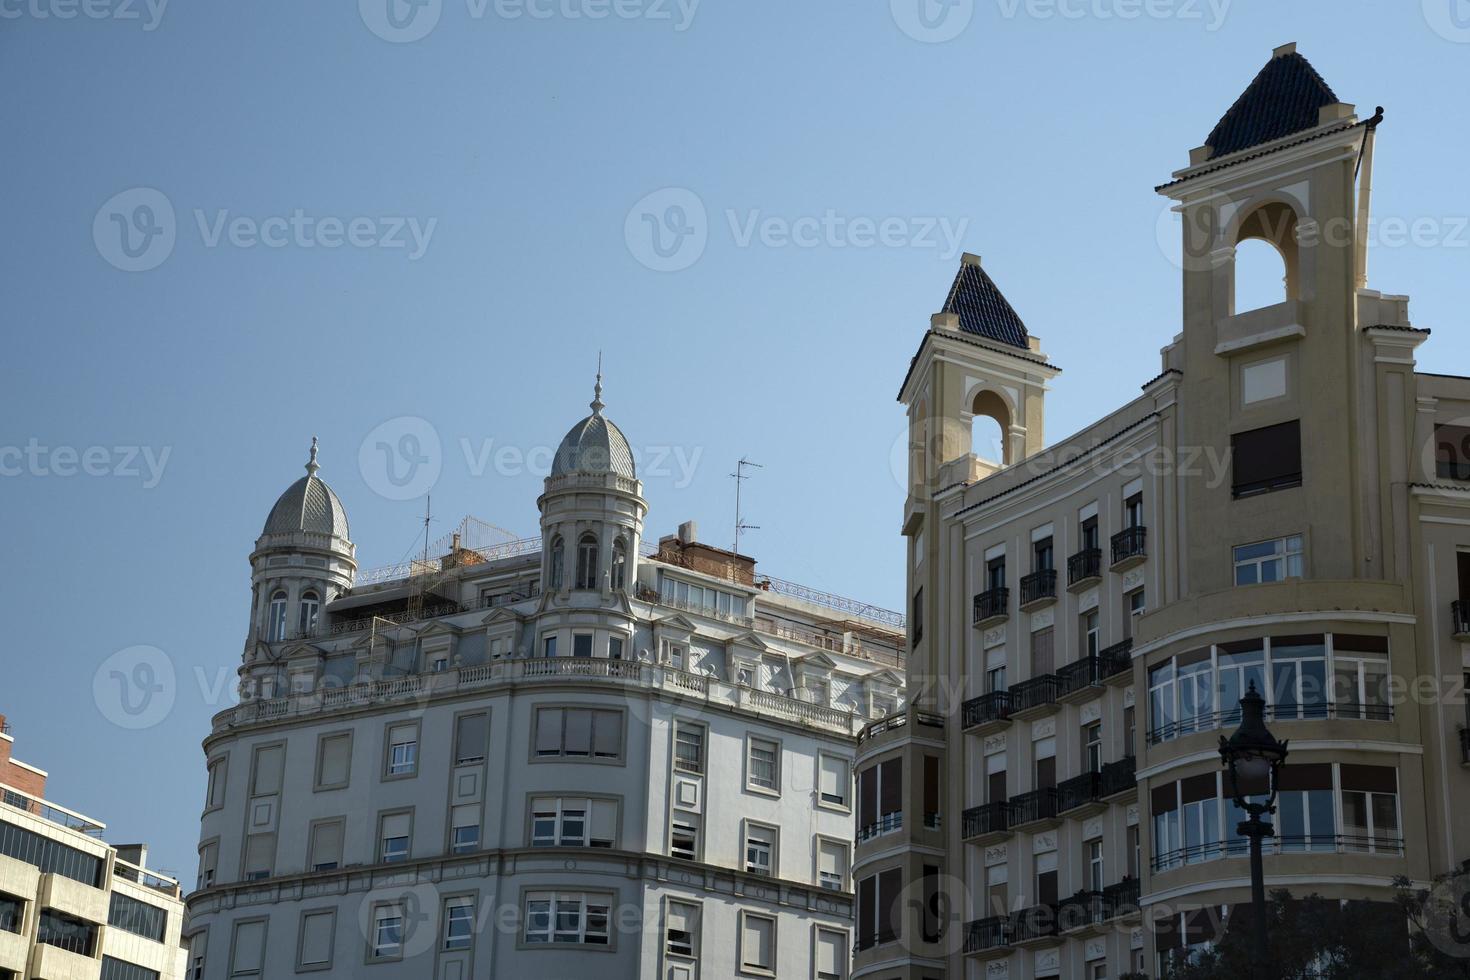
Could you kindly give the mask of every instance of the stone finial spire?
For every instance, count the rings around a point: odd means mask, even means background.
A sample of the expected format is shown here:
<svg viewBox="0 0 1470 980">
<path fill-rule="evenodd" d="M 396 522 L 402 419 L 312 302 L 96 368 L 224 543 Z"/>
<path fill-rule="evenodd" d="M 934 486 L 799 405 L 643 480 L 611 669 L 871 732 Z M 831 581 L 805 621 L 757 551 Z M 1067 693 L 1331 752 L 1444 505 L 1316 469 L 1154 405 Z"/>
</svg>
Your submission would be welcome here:
<svg viewBox="0 0 1470 980">
<path fill-rule="evenodd" d="M 599 351 L 597 372 L 594 390 L 594 399 L 590 404 L 594 414 L 600 416 L 605 405 L 602 400 L 602 380 L 601 369 L 602 355 Z"/>
<path fill-rule="evenodd" d="M 315 476 L 320 467 L 317 462 L 318 448 L 318 439 L 313 435 L 310 449 L 309 460 L 305 467 L 309 476 Z"/>
</svg>

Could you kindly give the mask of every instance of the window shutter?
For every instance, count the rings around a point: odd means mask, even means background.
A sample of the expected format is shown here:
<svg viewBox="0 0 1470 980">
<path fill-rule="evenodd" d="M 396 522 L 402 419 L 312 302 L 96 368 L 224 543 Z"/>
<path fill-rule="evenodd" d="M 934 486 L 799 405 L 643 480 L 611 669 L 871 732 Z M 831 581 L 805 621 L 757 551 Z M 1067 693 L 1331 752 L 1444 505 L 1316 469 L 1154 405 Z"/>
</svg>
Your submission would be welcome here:
<svg viewBox="0 0 1470 980">
<path fill-rule="evenodd" d="M 1180 784 L 1180 794 L 1181 802 L 1185 804 L 1215 799 L 1218 794 L 1217 789 L 1216 774 L 1212 772 L 1188 777 L 1182 780 Z"/>
<path fill-rule="evenodd" d="M 596 800 L 591 802 L 590 827 L 590 839 L 595 842 L 606 842 L 610 845 L 615 845 L 617 804 L 611 800 Z"/>
<path fill-rule="evenodd" d="M 302 920 L 302 931 L 300 961 L 302 966 L 326 964 L 330 962 L 332 949 L 335 918 L 335 913 L 330 911 L 307 913 Z"/>
<path fill-rule="evenodd" d="M 896 919 L 898 899 L 902 884 L 902 871 L 896 868 L 880 872 L 878 895 L 879 906 L 878 911 L 880 936 L 889 937 L 896 937 L 898 933 Z"/>
<path fill-rule="evenodd" d="M 408 837 L 410 829 L 410 815 L 406 813 L 399 813 L 383 817 L 381 825 L 382 831 L 381 835 L 384 839 L 402 837 Z"/>
<path fill-rule="evenodd" d="M 1392 794 L 1397 792 L 1396 768 L 1342 764 L 1341 769 L 1341 788 L 1345 791 L 1375 792 Z"/>
<path fill-rule="evenodd" d="M 482 713 L 463 716 L 457 719 L 456 744 L 456 764 L 482 761 L 485 757 L 488 738 L 488 715 Z"/>
<path fill-rule="evenodd" d="M 824 796 L 831 796 L 846 800 L 846 763 L 840 758 L 823 755 L 821 759 L 820 784 L 819 791 Z"/>
<path fill-rule="evenodd" d="M 1280 772 L 1278 789 L 1284 791 L 1332 790 L 1332 770 L 1330 764 L 1311 764 L 1309 765 L 1293 765 L 1283 766 Z"/>
<path fill-rule="evenodd" d="M 536 751 L 538 755 L 554 755 L 560 753 L 562 744 L 563 710 L 555 708 L 543 708 L 537 712 Z"/>
<path fill-rule="evenodd" d="M 898 812 L 902 809 L 902 791 L 903 769 L 901 757 L 881 762 L 880 816 Z"/>
<path fill-rule="evenodd" d="M 819 866 L 819 874 L 836 875 L 841 876 L 841 853 L 834 845 L 824 843 L 820 846 L 818 858 Z"/>
<path fill-rule="evenodd" d="M 878 766 L 873 766 L 859 773 L 859 823 L 863 826 L 869 826 L 877 821 L 877 806 L 878 802 L 877 793 Z"/>
<path fill-rule="evenodd" d="M 272 870 L 275 848 L 275 834 L 259 834 L 247 837 L 245 852 L 244 871 L 247 876 L 264 872 L 268 873 Z"/>
<path fill-rule="evenodd" d="M 773 924 L 771 920 L 746 913 L 744 917 L 742 941 L 742 959 L 746 965 L 769 968 L 773 962 L 772 950 L 773 932 Z"/>
<path fill-rule="evenodd" d="M 311 863 L 314 867 L 326 864 L 341 863 L 343 840 L 343 824 L 339 822 L 318 824 L 313 830 Z"/>
<path fill-rule="evenodd" d="M 1047 627 L 1032 633 L 1032 676 L 1039 676 L 1052 673 L 1054 669 L 1054 631 L 1052 627 Z"/>
<path fill-rule="evenodd" d="M 696 930 L 697 909 L 693 906 L 682 903 L 671 903 L 668 907 L 667 924 L 668 930 L 686 932 L 692 935 Z"/>
<path fill-rule="evenodd" d="M 477 827 L 480 823 L 480 804 L 466 804 L 452 807 L 452 827 L 456 829 L 471 827 Z"/>
<path fill-rule="evenodd" d="M 252 796 L 264 796 L 275 795 L 280 792 L 285 749 L 279 745 L 266 748 L 258 749 L 255 754 L 252 787 Z"/>
<path fill-rule="evenodd" d="M 843 938 L 840 934 L 824 931 L 819 931 L 817 945 L 817 971 L 820 976 L 832 976 L 839 977 L 843 975 L 840 965 L 842 961 L 841 954 L 843 943 Z"/>
<path fill-rule="evenodd" d="M 858 922 L 859 944 L 864 947 L 873 945 L 877 929 L 877 878 L 873 876 L 861 880 L 858 885 Z"/>
<path fill-rule="evenodd" d="M 622 714 L 615 711 L 596 711 L 595 716 L 594 736 L 595 736 L 594 752 L 598 757 L 615 758 L 621 756 L 622 738 Z"/>
<path fill-rule="evenodd" d="M 351 735 L 346 734 L 327 736 L 322 741 L 320 783 L 324 785 L 338 785 L 347 783 L 349 779 L 350 763 Z"/>
<path fill-rule="evenodd" d="M 1151 814 L 1155 815 L 1173 811 L 1178 809 L 1177 785 L 1173 782 L 1154 787 L 1151 792 Z"/>
<path fill-rule="evenodd" d="M 231 971 L 231 975 L 258 975 L 262 967 L 266 924 L 260 921 L 238 923 L 235 928 L 234 943 Z"/>
<path fill-rule="evenodd" d="M 1240 496 L 1300 485 L 1302 478 L 1299 420 L 1292 421 L 1236 434 L 1231 437 L 1233 476 L 1233 495 Z"/>
</svg>

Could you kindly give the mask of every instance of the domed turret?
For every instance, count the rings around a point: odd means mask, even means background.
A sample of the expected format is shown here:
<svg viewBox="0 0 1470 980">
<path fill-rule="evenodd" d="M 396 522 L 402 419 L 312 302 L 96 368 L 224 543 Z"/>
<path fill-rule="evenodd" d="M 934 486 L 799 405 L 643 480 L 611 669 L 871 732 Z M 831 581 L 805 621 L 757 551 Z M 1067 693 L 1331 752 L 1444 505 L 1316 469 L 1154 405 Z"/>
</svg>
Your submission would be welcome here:
<svg viewBox="0 0 1470 980">
<path fill-rule="evenodd" d="M 317 462 L 318 442 L 313 436 L 306 476 L 293 483 L 280 497 L 270 512 L 262 533 L 267 535 L 282 533 L 307 532 L 323 534 L 349 539 L 348 523 L 345 511 L 336 493 L 316 475 L 320 468 Z"/>
<path fill-rule="evenodd" d="M 575 473 L 592 474 L 611 473 L 631 480 L 636 479 L 636 467 L 628 441 L 618 427 L 603 415 L 601 376 L 599 370 L 593 401 L 589 404 L 594 413 L 578 423 L 566 434 L 556 453 L 550 475 L 554 478 Z"/>
</svg>

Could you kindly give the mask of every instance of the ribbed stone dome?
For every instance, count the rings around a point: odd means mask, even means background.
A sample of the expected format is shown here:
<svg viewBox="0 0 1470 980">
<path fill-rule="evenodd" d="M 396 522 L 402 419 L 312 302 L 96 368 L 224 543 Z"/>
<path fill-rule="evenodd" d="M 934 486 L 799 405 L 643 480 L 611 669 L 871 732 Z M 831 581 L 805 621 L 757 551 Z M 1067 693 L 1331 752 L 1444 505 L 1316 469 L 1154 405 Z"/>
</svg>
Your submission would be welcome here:
<svg viewBox="0 0 1470 980">
<path fill-rule="evenodd" d="M 271 510 L 264 527 L 263 534 L 292 533 L 302 531 L 332 535 L 349 540 L 348 522 L 344 507 L 335 492 L 316 475 L 319 467 L 316 461 L 317 444 L 314 438 L 309 461 L 306 467 L 308 475 L 293 483 L 280 497 Z"/>
<path fill-rule="evenodd" d="M 610 473 L 630 479 L 636 479 L 636 469 L 632 451 L 626 438 L 615 424 L 602 414 L 601 385 L 599 373 L 592 404 L 593 414 L 578 423 L 566 434 L 555 455 L 550 476 L 554 478 L 576 473 L 597 474 Z"/>
</svg>

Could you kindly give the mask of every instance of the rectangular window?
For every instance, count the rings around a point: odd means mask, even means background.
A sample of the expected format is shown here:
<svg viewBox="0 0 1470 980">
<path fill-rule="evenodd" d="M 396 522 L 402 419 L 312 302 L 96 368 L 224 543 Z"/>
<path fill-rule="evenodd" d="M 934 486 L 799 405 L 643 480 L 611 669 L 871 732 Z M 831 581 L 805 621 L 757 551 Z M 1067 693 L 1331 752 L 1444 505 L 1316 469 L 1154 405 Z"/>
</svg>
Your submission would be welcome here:
<svg viewBox="0 0 1470 980">
<path fill-rule="evenodd" d="M 349 731 L 321 736 L 318 742 L 317 767 L 315 785 L 316 790 L 328 790 L 344 788 L 349 785 L 352 742 L 352 735 Z"/>
<path fill-rule="evenodd" d="M 1303 574 L 1303 539 L 1299 534 L 1287 537 L 1248 545 L 1237 546 L 1233 549 L 1234 581 L 1237 586 L 1279 582 L 1291 578 L 1300 578 Z"/>
<path fill-rule="evenodd" d="M 1384 720 L 1392 718 L 1389 672 L 1388 645 L 1386 637 L 1339 634 L 1333 636 L 1333 699 L 1338 717 Z"/>
<path fill-rule="evenodd" d="M 749 873 L 765 876 L 772 876 L 775 872 L 775 859 L 777 843 L 777 832 L 775 828 L 746 822 L 745 839 L 745 870 Z"/>
<path fill-rule="evenodd" d="M 1084 657 L 1096 657 L 1100 650 L 1100 629 L 1098 613 L 1095 609 L 1080 615 L 1081 655 Z"/>
<path fill-rule="evenodd" d="M 206 798 L 206 809 L 211 810 L 223 807 L 225 803 L 226 791 L 227 757 L 221 757 L 210 761 L 208 768 L 208 778 Z"/>
<path fill-rule="evenodd" d="M 1436 476 L 1443 478 L 1457 480 L 1470 480 L 1470 427 L 1445 424 L 1435 425 L 1436 457 Z"/>
<path fill-rule="evenodd" d="M 408 861 L 410 854 L 412 815 L 408 811 L 381 815 L 379 820 L 380 828 L 379 862 L 392 863 Z"/>
<path fill-rule="evenodd" d="M 850 785 L 849 766 L 847 760 L 841 757 L 823 753 L 819 757 L 819 798 L 822 803 L 835 806 L 846 807 L 848 803 L 848 790 Z"/>
<path fill-rule="evenodd" d="M 341 819 L 318 822 L 311 826 L 309 836 L 309 865 L 311 870 L 315 872 L 335 870 L 341 866 L 345 821 Z"/>
<path fill-rule="evenodd" d="M 1397 772 L 1393 767 L 1382 767 L 1342 764 L 1339 769 L 1342 794 L 1342 828 L 1344 847 L 1350 851 L 1394 854 L 1401 853 L 1403 845 L 1398 811 Z"/>
<path fill-rule="evenodd" d="M 779 792 L 779 761 L 780 747 L 777 742 L 752 737 L 748 740 L 747 759 L 747 786 L 768 791 Z"/>
<path fill-rule="evenodd" d="M 557 655 L 557 638 L 554 634 L 544 638 L 543 643 L 543 656 L 547 658 L 555 658 Z"/>
<path fill-rule="evenodd" d="M 467 950 L 472 948 L 475 930 L 475 906 L 474 899 L 469 897 L 454 897 L 446 900 L 444 914 L 444 927 L 442 947 L 445 951 Z"/>
<path fill-rule="evenodd" d="M 1105 887 L 1103 857 L 1103 843 L 1101 839 L 1087 841 L 1085 845 L 1087 860 L 1087 871 L 1088 889 L 1099 893 Z"/>
<path fill-rule="evenodd" d="M 1124 501 L 1124 527 L 1130 529 L 1144 526 L 1143 497 L 1142 491 L 1131 493 Z"/>
<path fill-rule="evenodd" d="M 1269 696 L 1276 721 L 1296 719 L 1318 719 L 1327 717 L 1328 691 L 1325 642 L 1322 635 L 1272 637 L 1270 645 L 1271 691 Z"/>
<path fill-rule="evenodd" d="M 276 795 L 280 793 L 282 783 L 285 749 L 283 745 L 276 745 L 256 748 L 252 765 L 251 796 L 256 797 Z"/>
<path fill-rule="evenodd" d="M 624 641 L 622 637 L 616 636 L 609 637 L 608 650 L 608 657 L 612 660 L 621 660 L 623 657 Z"/>
<path fill-rule="evenodd" d="M 612 800 L 592 800 L 584 798 L 555 798 L 543 797 L 532 800 L 532 847 L 613 847 L 617 815 L 617 802 Z"/>
<path fill-rule="evenodd" d="M 848 939 L 846 933 L 818 928 L 816 935 L 815 965 L 817 980 L 845 980 L 846 976 Z"/>
<path fill-rule="evenodd" d="M 743 970 L 774 974 L 776 931 L 776 922 L 774 918 L 745 911 L 741 911 L 741 924 L 740 963 Z"/>
<path fill-rule="evenodd" d="M 402 777 L 415 775 L 417 771 L 418 727 L 416 723 L 392 725 L 388 728 L 386 774 L 391 777 Z"/>
<path fill-rule="evenodd" d="M 394 904 L 380 905 L 374 909 L 371 933 L 371 956 L 374 960 L 399 958 L 402 954 L 404 919 L 402 906 Z"/>
<path fill-rule="evenodd" d="M 458 716 L 456 720 L 455 739 L 455 765 L 477 764 L 484 761 L 488 750 L 489 716 L 485 712 Z"/>
<path fill-rule="evenodd" d="M 682 957 L 697 958 L 699 954 L 699 906 L 690 903 L 670 902 L 666 914 L 666 949 L 669 954 Z"/>
<path fill-rule="evenodd" d="M 320 969 L 330 968 L 335 935 L 335 910 L 308 911 L 301 916 L 297 970 Z"/>
<path fill-rule="evenodd" d="M 593 654 L 593 636 L 590 634 L 574 634 L 573 639 L 573 656 L 579 658 L 591 658 Z"/>
<path fill-rule="evenodd" d="M 1054 638 L 1054 627 L 1046 627 L 1031 633 L 1032 678 L 1053 673 L 1055 669 Z"/>
<path fill-rule="evenodd" d="M 894 758 L 872 766 L 860 772 L 858 778 L 859 800 L 858 839 L 865 840 L 880 834 L 902 829 L 902 803 L 903 775 L 902 758 Z"/>
<path fill-rule="evenodd" d="M 621 758 L 623 716 L 621 711 L 574 708 L 542 708 L 537 710 L 535 743 L 537 757 L 590 758 L 612 760 Z"/>
<path fill-rule="evenodd" d="M 526 896 L 525 918 L 526 926 L 524 942 L 531 945 L 548 944 L 568 944 L 606 946 L 610 945 L 610 919 L 611 899 L 607 896 L 576 893 L 528 892 Z"/>
<path fill-rule="evenodd" d="M 1300 486 L 1302 482 L 1300 424 L 1298 420 L 1234 434 L 1231 439 L 1233 477 L 1232 490 L 1236 498 Z"/>
<path fill-rule="evenodd" d="M 213 842 L 200 846 L 199 853 L 198 872 L 196 882 L 199 889 L 211 887 L 215 882 L 218 856 L 218 842 Z"/>
<path fill-rule="evenodd" d="M 689 860 L 698 860 L 699 832 L 698 818 L 695 814 L 682 813 L 673 819 L 671 829 L 670 852 L 672 856 Z"/>
<path fill-rule="evenodd" d="M 1006 587 L 1006 565 L 1004 556 L 989 560 L 986 567 L 986 573 L 987 589 L 992 591 Z"/>
<path fill-rule="evenodd" d="M 1086 772 L 1100 772 L 1102 764 L 1101 760 L 1102 748 L 1102 728 L 1100 720 L 1083 726 L 1082 731 L 1082 757 Z"/>
<path fill-rule="evenodd" d="M 276 844 L 276 835 L 272 833 L 250 835 L 246 838 L 243 867 L 243 877 L 248 881 L 260 880 L 270 877 L 273 868 Z"/>
<path fill-rule="evenodd" d="M 480 848 L 480 832 L 481 812 L 479 804 L 464 804 L 451 807 L 451 851 L 455 854 L 472 853 Z"/>
<path fill-rule="evenodd" d="M 260 977 L 262 973 L 267 927 L 267 921 L 262 919 L 235 922 L 231 950 L 230 977 Z"/>
<path fill-rule="evenodd" d="M 703 755 L 705 730 L 703 726 L 681 721 L 675 725 L 675 751 L 674 768 L 680 771 L 693 774 L 702 774 L 704 770 L 704 759 Z"/>
<path fill-rule="evenodd" d="M 825 889 L 841 891 L 846 887 L 847 859 L 847 844 L 835 841 L 824 840 L 819 842 L 817 859 L 819 884 Z"/>
</svg>

